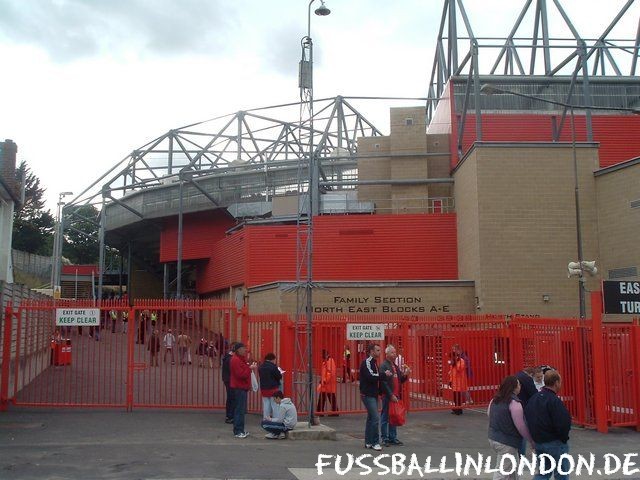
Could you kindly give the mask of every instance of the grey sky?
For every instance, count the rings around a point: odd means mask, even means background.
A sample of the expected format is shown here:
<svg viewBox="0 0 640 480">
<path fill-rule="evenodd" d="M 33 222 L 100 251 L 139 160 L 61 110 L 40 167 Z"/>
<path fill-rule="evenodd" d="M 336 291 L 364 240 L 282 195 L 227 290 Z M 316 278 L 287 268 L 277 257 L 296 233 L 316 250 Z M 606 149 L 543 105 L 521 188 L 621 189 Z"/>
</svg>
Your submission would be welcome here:
<svg viewBox="0 0 640 480">
<path fill-rule="evenodd" d="M 226 49 L 229 32 L 235 21 L 234 3 L 218 0 L 0 0 L 0 35 L 10 42 L 32 44 L 44 49 L 55 61 L 69 61 L 97 55 L 108 55 L 129 53 L 167 55 L 186 53 L 211 53 Z"/>
<path fill-rule="evenodd" d="M 17 141 L 19 160 L 26 160 L 45 185 L 50 206 L 59 191 L 79 191 L 134 149 L 172 128 L 244 109 L 298 101 L 297 74 L 301 39 L 307 28 L 308 0 L 0 0 L 0 57 L 8 67 L 0 77 L 3 102 L 0 118 L 0 137 Z M 427 91 L 444 0 L 326 0 L 331 16 L 311 18 L 314 43 L 314 85 L 316 98 L 338 95 L 424 97 Z M 463 0 L 476 35 L 506 37 L 526 0 Z M 581 35 L 591 37 L 599 36 L 626 0 L 560 0 Z M 399 103 L 370 103 L 354 106 L 383 131 L 387 131 L 389 108 Z M 636 1 L 630 13 L 611 35 L 615 38 L 635 37 L 640 13 L 640 1 Z M 552 0 L 548 0 L 551 19 L 550 35 L 569 36 Z M 531 12 L 519 35 L 532 35 Z M 464 35 L 463 23 L 459 20 L 459 34 Z M 461 40 L 461 49 L 469 44 Z"/>
</svg>

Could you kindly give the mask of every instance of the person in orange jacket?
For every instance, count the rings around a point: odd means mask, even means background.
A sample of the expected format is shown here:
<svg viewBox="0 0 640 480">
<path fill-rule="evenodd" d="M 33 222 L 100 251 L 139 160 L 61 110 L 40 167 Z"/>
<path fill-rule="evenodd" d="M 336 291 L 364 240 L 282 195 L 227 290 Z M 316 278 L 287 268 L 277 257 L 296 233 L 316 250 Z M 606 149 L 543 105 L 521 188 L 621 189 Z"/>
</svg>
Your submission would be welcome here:
<svg viewBox="0 0 640 480">
<path fill-rule="evenodd" d="M 449 363 L 450 365 L 449 376 L 450 382 L 450 386 L 453 392 L 454 403 L 457 408 L 462 404 L 462 400 L 468 389 L 468 382 L 466 366 L 464 358 L 462 356 L 462 351 L 459 345 L 454 345 Z M 462 415 L 463 411 L 459 408 L 452 409 L 452 414 L 458 415 Z"/>
<path fill-rule="evenodd" d="M 325 409 L 325 404 L 328 399 L 331 404 L 331 411 L 335 412 L 338 410 L 336 397 L 337 381 L 336 361 L 331 357 L 327 351 L 323 349 L 322 352 L 322 357 L 323 361 L 321 371 L 321 381 L 318 387 L 319 396 L 317 406 L 317 412 L 323 412 Z"/>
</svg>

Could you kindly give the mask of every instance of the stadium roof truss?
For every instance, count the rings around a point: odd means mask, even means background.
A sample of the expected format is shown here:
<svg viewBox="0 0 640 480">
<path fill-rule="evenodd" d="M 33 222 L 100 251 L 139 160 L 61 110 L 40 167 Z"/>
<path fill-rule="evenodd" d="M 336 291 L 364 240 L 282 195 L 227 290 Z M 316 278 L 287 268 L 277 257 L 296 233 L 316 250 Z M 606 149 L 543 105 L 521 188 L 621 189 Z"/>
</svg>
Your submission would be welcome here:
<svg viewBox="0 0 640 480">
<path fill-rule="evenodd" d="M 479 105 L 484 107 L 481 97 L 482 82 L 510 82 L 510 89 L 520 79 L 535 77 L 537 85 L 536 96 L 547 95 L 554 101 L 570 105 L 594 107 L 591 81 L 600 78 L 636 77 L 640 39 L 640 17 L 636 0 L 627 0 L 598 38 L 583 38 L 558 0 L 526 0 L 515 22 L 506 38 L 476 36 L 462 0 L 444 0 L 428 93 L 427 116 L 428 121 L 433 118 L 436 106 L 445 93 L 449 79 L 455 79 L 465 84 L 458 133 L 459 146 L 467 113 Z M 612 33 L 626 15 L 633 18 L 639 19 L 635 39 L 612 39 Z M 565 31 L 558 36 L 550 34 L 550 14 L 556 14 Z M 475 115 L 476 140 L 482 140 L 482 115 Z M 592 140 L 591 110 L 586 110 L 588 140 Z M 553 89 L 553 82 L 564 78 L 570 87 Z M 525 19 L 533 20 L 527 33 Z M 561 126 L 567 113 L 565 107 L 562 117 Z M 545 81 L 551 89 L 544 91 Z M 561 134 L 558 129 L 556 139 Z"/>
<path fill-rule="evenodd" d="M 199 186 L 208 178 L 233 177 L 244 173 L 254 176 L 256 193 L 292 186 L 297 183 L 297 165 L 307 160 L 310 129 L 308 121 L 282 120 L 296 116 L 301 103 L 287 104 L 241 111 L 171 130 L 132 152 L 75 198 L 70 204 L 99 203 L 103 197 L 126 208 L 136 209 L 121 200 L 141 190 L 169 185 L 183 180 L 191 184 L 214 204 L 221 203 Z M 342 96 L 317 100 L 314 118 L 314 140 L 316 156 L 322 160 L 322 180 L 330 180 L 340 171 L 354 168 L 358 136 L 376 136 L 382 133 Z M 290 177 L 280 175 L 280 185 L 265 184 L 264 177 L 281 171 L 291 171 Z M 144 212 L 137 212 L 143 218 Z M 332 168 L 339 163 L 341 167 Z"/>
<path fill-rule="evenodd" d="M 337 96 L 313 101 L 313 121 L 299 119 L 305 101 L 241 111 L 173 129 L 133 151 L 85 189 L 63 209 L 63 223 L 73 229 L 78 207 L 87 204 L 101 205 L 100 232 L 103 247 L 105 232 L 142 220 L 227 206 L 237 202 L 264 202 L 274 195 L 308 190 L 308 174 L 300 171 L 307 168 L 311 141 L 320 166 L 319 183 L 325 187 L 352 188 L 357 178 L 357 138 L 382 135 L 381 131 L 352 105 L 351 100 L 410 100 L 406 98 Z M 627 0 L 598 38 L 582 38 L 558 0 L 524 0 L 522 8 L 506 38 L 475 36 L 463 0 L 444 0 L 427 98 L 411 99 L 425 101 L 427 121 L 431 120 L 451 81 L 458 90 L 452 100 L 459 119 L 456 135 L 460 146 L 467 114 L 479 106 L 478 113 L 489 108 L 522 109 L 522 102 L 481 98 L 481 82 L 491 82 L 573 106 L 609 106 L 620 109 L 638 105 L 640 90 L 637 74 L 640 39 L 640 17 L 636 0 Z M 613 33 L 624 16 L 639 19 L 635 39 L 613 39 Z M 599 82 L 628 84 L 632 87 L 618 96 L 594 95 L 592 86 Z M 476 140 L 482 140 L 482 114 L 475 116 Z M 566 31 L 560 35 L 550 34 L 551 23 L 560 23 Z M 588 139 L 591 140 L 591 111 L 586 109 Z M 565 107 L 557 134 L 558 138 L 567 112 Z M 527 20 L 532 20 L 530 32 L 524 32 Z"/>
</svg>

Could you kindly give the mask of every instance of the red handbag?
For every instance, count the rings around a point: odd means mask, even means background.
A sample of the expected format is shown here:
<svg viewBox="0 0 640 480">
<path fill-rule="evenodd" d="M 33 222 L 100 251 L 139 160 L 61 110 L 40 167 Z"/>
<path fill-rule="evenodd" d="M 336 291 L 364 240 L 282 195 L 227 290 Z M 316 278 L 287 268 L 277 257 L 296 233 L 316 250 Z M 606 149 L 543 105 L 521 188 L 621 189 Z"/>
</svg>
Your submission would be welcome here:
<svg viewBox="0 0 640 480">
<path fill-rule="evenodd" d="M 404 426 L 406 419 L 406 409 L 401 399 L 396 402 L 390 402 L 389 407 L 389 422 L 391 426 Z"/>
</svg>

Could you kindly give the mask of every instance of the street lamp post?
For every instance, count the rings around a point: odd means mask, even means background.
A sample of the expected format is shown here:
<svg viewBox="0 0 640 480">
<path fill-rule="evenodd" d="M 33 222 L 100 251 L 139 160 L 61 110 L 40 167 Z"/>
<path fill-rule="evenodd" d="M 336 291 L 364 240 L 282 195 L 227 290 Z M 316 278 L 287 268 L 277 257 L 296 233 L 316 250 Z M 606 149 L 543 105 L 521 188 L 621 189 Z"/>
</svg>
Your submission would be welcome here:
<svg viewBox="0 0 640 480">
<path fill-rule="evenodd" d="M 60 283 L 62 248 L 63 243 L 62 239 L 64 230 L 63 225 L 62 211 L 65 204 L 62 199 L 66 196 L 73 195 L 73 192 L 60 192 L 57 204 L 56 221 L 55 223 L 53 245 L 51 282 L 52 290 L 55 296 L 56 287 L 58 287 Z"/>
<path fill-rule="evenodd" d="M 570 114 L 570 121 L 572 144 L 573 170 L 574 182 L 574 194 L 576 225 L 577 248 L 579 271 L 579 312 L 581 320 L 586 318 L 586 294 L 584 273 L 586 264 L 591 262 L 584 262 L 583 249 L 579 187 L 578 168 L 576 145 L 576 139 L 575 118 L 574 109 L 614 111 L 621 111 L 636 114 L 640 114 L 640 110 L 630 108 L 614 107 L 592 106 L 582 106 L 565 103 L 505 89 L 490 84 L 486 84 L 481 87 L 481 92 L 488 95 L 499 94 L 507 94 L 558 106 L 568 109 Z"/>
<path fill-rule="evenodd" d="M 311 36 L 311 7 L 315 0 L 310 0 L 308 7 L 307 35 L 301 39 L 302 57 L 299 68 L 299 86 L 302 103 L 301 108 L 301 117 L 303 112 L 302 108 L 306 104 L 309 122 L 308 167 L 308 185 L 307 192 L 308 204 L 307 209 L 306 254 L 306 264 L 307 276 L 305 284 L 306 310 L 307 391 L 308 403 L 308 422 L 310 427 L 314 422 L 314 401 L 313 360 L 312 356 L 313 342 L 312 328 L 313 308 L 312 290 L 313 286 L 313 224 L 314 212 L 318 212 L 318 182 L 319 172 L 315 155 L 313 121 L 313 44 Z M 314 13 L 319 16 L 328 16 L 331 12 L 325 5 L 324 0 L 321 0 L 321 6 L 316 9 Z M 301 124 L 305 119 L 301 118 Z"/>
</svg>

